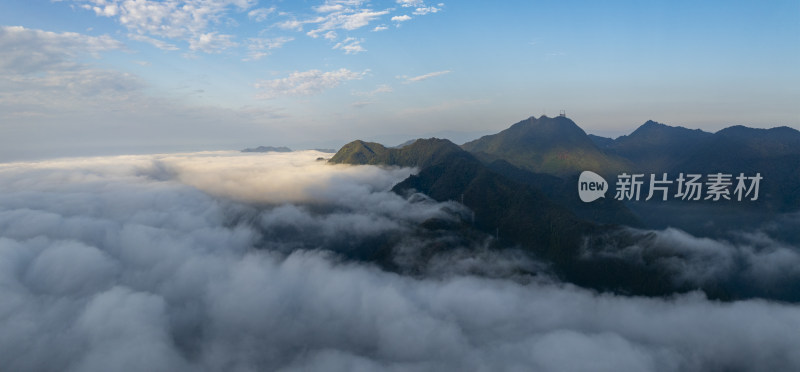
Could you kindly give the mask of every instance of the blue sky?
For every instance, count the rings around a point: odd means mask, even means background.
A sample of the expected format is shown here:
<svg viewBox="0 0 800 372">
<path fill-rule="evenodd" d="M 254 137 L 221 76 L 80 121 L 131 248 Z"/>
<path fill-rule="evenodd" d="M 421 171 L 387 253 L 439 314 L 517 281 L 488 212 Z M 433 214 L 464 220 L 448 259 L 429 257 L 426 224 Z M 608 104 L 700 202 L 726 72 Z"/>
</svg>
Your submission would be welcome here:
<svg viewBox="0 0 800 372">
<path fill-rule="evenodd" d="M 800 127 L 800 1 L 506 1 L 502 2 L 402 0 L 369 1 L 165 0 L 3 0 L 0 9 L 0 161 L 21 158 L 102 153 L 228 149 L 260 145 L 286 145 L 297 148 L 336 147 L 356 138 L 394 143 L 416 136 L 451 135 L 456 142 L 481 133 L 495 132 L 531 115 L 556 115 L 562 109 L 588 132 L 612 136 L 628 133 L 647 120 L 713 131 L 735 124 L 763 127 L 783 126 Z"/>
</svg>

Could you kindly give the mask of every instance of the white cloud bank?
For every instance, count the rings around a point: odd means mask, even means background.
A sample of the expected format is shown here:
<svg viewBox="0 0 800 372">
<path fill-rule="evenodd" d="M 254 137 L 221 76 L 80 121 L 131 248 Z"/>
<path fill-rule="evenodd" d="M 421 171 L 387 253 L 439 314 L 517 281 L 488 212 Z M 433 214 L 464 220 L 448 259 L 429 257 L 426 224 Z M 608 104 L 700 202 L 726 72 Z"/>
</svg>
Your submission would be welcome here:
<svg viewBox="0 0 800 372">
<path fill-rule="evenodd" d="M 399 276 L 367 265 L 342 261 L 327 251 L 308 246 L 306 233 L 277 235 L 280 231 L 317 232 L 321 236 L 360 240 L 403 229 L 432 216 L 447 217 L 447 210 L 458 205 L 407 201 L 384 190 L 410 173 L 408 169 L 332 166 L 313 160 L 323 153 L 305 152 L 288 154 L 211 153 L 71 159 L 32 163 L 0 164 L 0 324 L 0 364 L 4 369 L 48 371 L 318 370 L 331 371 L 357 370 L 720 371 L 798 370 L 800 361 L 796 348 L 800 341 L 800 307 L 758 300 L 718 304 L 696 293 L 660 300 L 598 294 L 565 285 L 480 278 L 464 274 L 432 278 Z M 490 266 L 495 255 L 470 255 L 477 265 Z"/>
</svg>

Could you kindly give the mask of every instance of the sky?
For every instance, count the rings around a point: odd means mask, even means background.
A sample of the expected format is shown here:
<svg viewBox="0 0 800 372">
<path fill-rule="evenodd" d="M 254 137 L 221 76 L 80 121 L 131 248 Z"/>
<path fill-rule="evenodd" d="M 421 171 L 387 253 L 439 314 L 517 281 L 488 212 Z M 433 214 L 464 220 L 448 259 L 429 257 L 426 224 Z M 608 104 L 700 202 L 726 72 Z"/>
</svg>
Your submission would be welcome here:
<svg viewBox="0 0 800 372">
<path fill-rule="evenodd" d="M 669 124 L 715 131 L 731 125 L 800 127 L 800 1 L 510 1 L 346 0 L 292 1 L 244 0 L 3 0 L 0 11 L 0 161 L 66 156 L 239 149 L 261 145 L 335 149 L 354 139 L 376 140 L 392 146 L 411 138 L 435 136 L 452 138 L 457 143 L 498 131 L 529 116 L 556 115 L 562 110 L 588 132 L 613 137 L 628 133 L 649 119 Z"/>
</svg>

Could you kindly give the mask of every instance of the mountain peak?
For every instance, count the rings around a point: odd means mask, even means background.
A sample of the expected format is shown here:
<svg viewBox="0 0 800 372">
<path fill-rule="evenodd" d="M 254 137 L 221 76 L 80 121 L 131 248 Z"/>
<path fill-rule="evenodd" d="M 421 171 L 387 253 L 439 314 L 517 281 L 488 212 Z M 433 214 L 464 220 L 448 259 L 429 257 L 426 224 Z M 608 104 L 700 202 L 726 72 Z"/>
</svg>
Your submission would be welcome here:
<svg viewBox="0 0 800 372">
<path fill-rule="evenodd" d="M 506 130 L 463 144 L 462 148 L 476 155 L 485 162 L 503 159 L 516 166 L 530 171 L 560 175 L 568 175 L 588 169 L 599 171 L 614 171 L 625 168 L 624 161 L 610 158 L 598 148 L 584 130 L 568 117 L 560 116 L 551 118 L 544 115 L 538 118 L 531 117 L 514 124 Z"/>
<path fill-rule="evenodd" d="M 514 124 L 506 130 L 515 136 L 521 141 L 531 145 L 546 146 L 550 143 L 550 138 L 557 137 L 562 141 L 581 142 L 585 145 L 591 143 L 586 134 L 575 122 L 568 118 L 560 116 L 551 118 L 544 115 L 538 118 L 532 117 Z M 504 132 L 484 137 L 492 137 Z"/>
<path fill-rule="evenodd" d="M 653 120 L 648 120 L 643 124 L 635 131 L 634 132 L 641 130 L 654 130 L 672 128 L 674 127 L 672 127 L 662 123 L 657 122 Z"/>
<path fill-rule="evenodd" d="M 698 129 L 690 129 L 680 126 L 672 126 L 657 122 L 652 120 L 648 120 L 629 135 L 619 137 L 616 141 L 622 143 L 635 139 L 638 141 L 654 142 L 673 141 L 678 141 L 682 137 L 707 137 L 712 134 Z"/>
</svg>

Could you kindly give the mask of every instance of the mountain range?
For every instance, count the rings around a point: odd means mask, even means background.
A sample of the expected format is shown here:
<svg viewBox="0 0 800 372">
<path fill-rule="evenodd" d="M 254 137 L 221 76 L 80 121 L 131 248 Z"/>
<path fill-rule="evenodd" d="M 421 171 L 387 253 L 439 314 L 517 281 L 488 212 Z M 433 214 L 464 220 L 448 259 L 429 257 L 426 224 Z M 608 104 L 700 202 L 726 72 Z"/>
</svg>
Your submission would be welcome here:
<svg viewBox="0 0 800 372">
<path fill-rule="evenodd" d="M 475 213 L 461 224 L 495 237 L 496 246 L 519 247 L 552 264 L 555 272 L 566 280 L 587 287 L 642 294 L 659 294 L 692 288 L 677 288 L 661 279 L 665 274 L 658 267 L 609 258 L 586 260 L 586 250 L 593 245 L 591 236 L 612 236 L 602 244 L 636 244 L 631 236 L 619 232 L 622 226 L 653 228 L 672 226 L 697 234 L 711 236 L 769 219 L 780 213 L 800 210 L 800 132 L 786 127 L 759 129 L 735 126 L 712 133 L 648 121 L 630 134 L 615 139 L 589 135 L 573 121 L 563 116 L 552 118 L 544 116 L 523 120 L 498 133 L 482 137 L 459 146 L 445 139 L 416 139 L 391 149 L 378 143 L 356 140 L 342 147 L 328 162 L 335 163 L 415 167 L 420 171 L 394 186 L 393 191 L 405 196 L 420 192 L 438 201 L 459 201 Z M 625 172 L 646 174 L 711 173 L 762 175 L 761 194 L 758 201 L 671 201 L 667 202 L 621 201 L 613 198 L 616 176 Z M 578 175 L 585 170 L 591 170 L 607 178 L 611 190 L 606 197 L 591 203 L 584 203 L 577 197 Z M 736 297 L 736 289 L 705 288 L 713 295 L 721 298 Z M 670 194 L 676 193 L 675 185 L 671 185 Z"/>
<path fill-rule="evenodd" d="M 685 159 L 690 151 L 710 138 L 712 134 L 698 129 L 692 130 L 682 127 L 674 127 L 649 120 L 642 125 L 629 135 L 625 135 L 614 139 L 599 137 L 595 136 L 591 138 L 598 147 L 608 153 L 623 157 L 633 163 L 634 167 L 637 171 L 654 172 L 671 170 L 680 161 Z"/>
<path fill-rule="evenodd" d="M 528 118 L 498 133 L 465 143 L 462 147 L 490 166 L 495 161 L 507 162 L 517 168 L 538 174 L 534 176 L 516 173 L 516 178 L 539 179 L 539 187 L 546 190 L 552 187 L 554 181 L 545 182 L 541 174 L 551 175 L 567 181 L 567 185 L 577 185 L 575 180 L 580 171 L 591 170 L 613 181 L 617 175 L 624 173 L 638 173 L 648 177 L 651 173 L 660 176 L 665 173 L 674 178 L 682 173 L 709 174 L 716 173 L 731 174 L 733 178 L 744 172 L 748 177 L 760 174 L 763 178 L 759 200 L 746 204 L 730 201 L 693 203 L 692 207 L 698 210 L 698 220 L 720 212 L 720 206 L 740 212 L 741 223 L 745 223 L 757 212 L 779 213 L 800 210 L 800 131 L 787 127 L 761 129 L 733 126 L 714 133 L 663 124 L 649 120 L 630 134 L 613 139 L 587 134 L 571 120 L 562 116 L 551 118 L 543 116 L 539 118 Z M 699 232 L 695 222 L 681 216 L 672 217 L 663 204 L 655 201 L 650 203 L 628 203 L 629 207 L 634 208 L 638 217 L 660 227 L 674 224 Z M 572 204 L 572 211 L 588 208 L 596 212 L 595 221 L 625 223 L 629 221 L 600 218 L 606 214 L 598 209 L 576 202 L 575 193 L 571 192 L 561 199 L 562 204 Z M 670 194 L 677 194 L 677 183 L 670 185 Z M 552 192 L 550 196 L 559 199 Z"/>
</svg>

